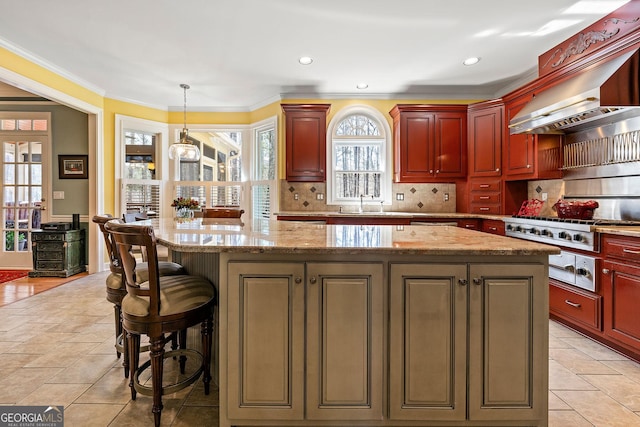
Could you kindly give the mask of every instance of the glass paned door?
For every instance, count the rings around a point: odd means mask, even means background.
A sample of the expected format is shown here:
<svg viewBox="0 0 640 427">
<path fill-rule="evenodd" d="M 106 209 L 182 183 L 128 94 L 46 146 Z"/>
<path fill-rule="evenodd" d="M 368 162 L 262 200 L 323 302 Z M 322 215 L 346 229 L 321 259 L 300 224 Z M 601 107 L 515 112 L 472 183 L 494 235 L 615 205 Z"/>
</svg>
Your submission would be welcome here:
<svg viewBox="0 0 640 427">
<path fill-rule="evenodd" d="M 13 135 L 12 138 L 2 137 L 2 222 L 1 226 L 2 254 L 0 268 L 32 268 L 31 239 L 31 230 L 40 228 L 40 224 L 47 221 L 45 201 L 45 192 L 49 169 L 46 137 L 39 137 L 17 138 Z"/>
</svg>

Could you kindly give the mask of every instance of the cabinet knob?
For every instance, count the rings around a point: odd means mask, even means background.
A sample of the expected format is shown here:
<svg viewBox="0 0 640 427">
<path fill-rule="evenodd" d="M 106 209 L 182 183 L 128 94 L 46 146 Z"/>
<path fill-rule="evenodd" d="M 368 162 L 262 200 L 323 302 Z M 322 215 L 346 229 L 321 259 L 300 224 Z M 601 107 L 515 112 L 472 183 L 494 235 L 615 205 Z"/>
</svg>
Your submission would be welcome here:
<svg viewBox="0 0 640 427">
<path fill-rule="evenodd" d="M 300 284 L 302 282 L 302 278 L 300 277 L 296 277 L 294 280 L 296 284 Z"/>
<path fill-rule="evenodd" d="M 436 174 L 440 173 L 440 170 L 436 170 Z"/>
<path fill-rule="evenodd" d="M 603 268 L 602 271 L 603 274 L 609 274 L 610 272 L 610 270 L 605 268 Z"/>
<path fill-rule="evenodd" d="M 479 285 L 483 282 L 482 281 L 481 279 L 476 277 L 477 278 L 473 278 L 473 282 L 475 285 Z"/>
<path fill-rule="evenodd" d="M 310 284 L 316 284 L 317 282 L 317 280 L 315 276 L 312 276 L 309 281 L 310 281 Z"/>
<path fill-rule="evenodd" d="M 529 164 L 525 167 L 528 169 L 532 168 L 531 167 L 531 165 Z"/>
<path fill-rule="evenodd" d="M 496 168 L 495 172 L 496 170 L 496 172 L 500 172 L 500 168 Z"/>
<path fill-rule="evenodd" d="M 433 174 L 433 170 L 432 169 L 428 172 L 431 174 Z"/>
<path fill-rule="evenodd" d="M 460 285 L 465 286 L 469 283 L 468 282 L 466 279 L 459 279 L 458 282 Z"/>
</svg>

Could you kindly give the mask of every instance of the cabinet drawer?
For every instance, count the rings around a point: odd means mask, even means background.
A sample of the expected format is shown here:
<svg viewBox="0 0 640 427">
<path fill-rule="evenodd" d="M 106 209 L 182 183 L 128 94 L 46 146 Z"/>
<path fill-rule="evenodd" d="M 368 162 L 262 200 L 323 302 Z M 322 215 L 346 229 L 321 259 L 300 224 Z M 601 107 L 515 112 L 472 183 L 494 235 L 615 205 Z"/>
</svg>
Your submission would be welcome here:
<svg viewBox="0 0 640 427">
<path fill-rule="evenodd" d="M 66 236 L 62 233 L 52 233 L 42 232 L 32 233 L 32 240 L 35 241 L 64 241 Z"/>
<path fill-rule="evenodd" d="M 586 326 L 601 331 L 602 319 L 601 309 L 602 305 L 602 297 L 598 295 L 565 285 L 558 282 L 550 281 L 549 304 L 550 311 L 559 316 L 576 322 L 583 326 Z"/>
<path fill-rule="evenodd" d="M 37 250 L 40 251 L 63 251 L 64 249 L 64 245 L 58 242 L 42 241 L 40 241 L 37 245 Z"/>
<path fill-rule="evenodd" d="M 468 220 L 459 220 L 458 223 L 458 227 L 463 228 L 474 230 L 478 230 L 479 228 L 479 221 L 470 219 Z"/>
<path fill-rule="evenodd" d="M 623 237 L 608 235 L 603 235 L 603 250 L 607 257 L 618 258 L 637 263 L 640 263 L 640 239 L 629 237 Z"/>
<path fill-rule="evenodd" d="M 36 260 L 36 269 L 39 270 L 49 270 L 60 271 L 64 270 L 64 266 L 63 262 L 55 261 L 42 261 L 38 260 L 37 262 Z"/>
<path fill-rule="evenodd" d="M 497 220 L 483 220 L 481 230 L 484 232 L 500 235 L 505 236 L 505 225 L 503 221 Z"/>
<path fill-rule="evenodd" d="M 487 193 L 479 192 L 472 192 L 471 195 L 471 203 L 496 204 L 500 204 L 500 192 L 485 192 Z"/>
<path fill-rule="evenodd" d="M 484 214 L 500 214 L 500 205 L 498 204 L 471 203 L 470 210 L 471 213 Z"/>
<path fill-rule="evenodd" d="M 500 186 L 501 180 L 472 180 L 470 190 L 471 192 L 480 191 L 500 191 Z"/>
<path fill-rule="evenodd" d="M 38 250 L 36 253 L 36 259 L 39 260 L 44 260 L 63 261 L 64 259 L 64 255 L 65 255 L 64 251 L 44 251 Z"/>
</svg>

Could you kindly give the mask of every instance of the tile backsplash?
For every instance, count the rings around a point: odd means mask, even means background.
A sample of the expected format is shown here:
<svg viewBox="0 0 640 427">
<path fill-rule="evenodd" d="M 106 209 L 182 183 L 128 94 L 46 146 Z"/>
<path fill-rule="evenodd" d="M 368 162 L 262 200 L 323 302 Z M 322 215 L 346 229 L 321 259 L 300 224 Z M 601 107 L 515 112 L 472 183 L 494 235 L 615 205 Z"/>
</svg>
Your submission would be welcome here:
<svg viewBox="0 0 640 427">
<path fill-rule="evenodd" d="M 456 211 L 456 187 L 454 183 L 437 183 L 401 184 L 393 183 L 392 187 L 393 195 L 392 205 L 384 205 L 384 211 L 427 213 L 452 213 Z M 326 184 L 318 182 L 311 183 L 299 182 L 289 182 L 282 179 L 280 190 L 280 211 L 287 212 L 301 211 L 306 212 L 339 212 L 340 205 L 326 205 Z M 377 212 L 380 208 L 379 203 L 369 203 L 365 201 L 363 210 Z M 357 204 L 343 205 L 343 211 L 355 211 L 359 208 Z"/>
<path fill-rule="evenodd" d="M 542 206 L 539 216 L 557 216 L 557 213 L 551 208 L 564 194 L 564 181 L 559 179 L 557 180 L 548 180 L 528 181 L 528 199 L 537 199 L 542 200 L 545 193 L 547 198 L 547 199 Z"/>
</svg>

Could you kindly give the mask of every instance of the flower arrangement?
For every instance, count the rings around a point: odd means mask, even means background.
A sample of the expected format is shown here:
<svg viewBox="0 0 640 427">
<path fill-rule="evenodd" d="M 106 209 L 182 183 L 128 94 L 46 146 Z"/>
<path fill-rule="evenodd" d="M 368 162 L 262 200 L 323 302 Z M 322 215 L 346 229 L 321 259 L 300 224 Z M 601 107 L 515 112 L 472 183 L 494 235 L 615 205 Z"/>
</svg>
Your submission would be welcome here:
<svg viewBox="0 0 640 427">
<path fill-rule="evenodd" d="M 179 197 L 175 199 L 174 199 L 171 205 L 173 207 L 178 209 L 185 208 L 193 210 L 193 209 L 197 209 L 199 208 L 199 204 L 198 200 L 190 198 Z"/>
</svg>

